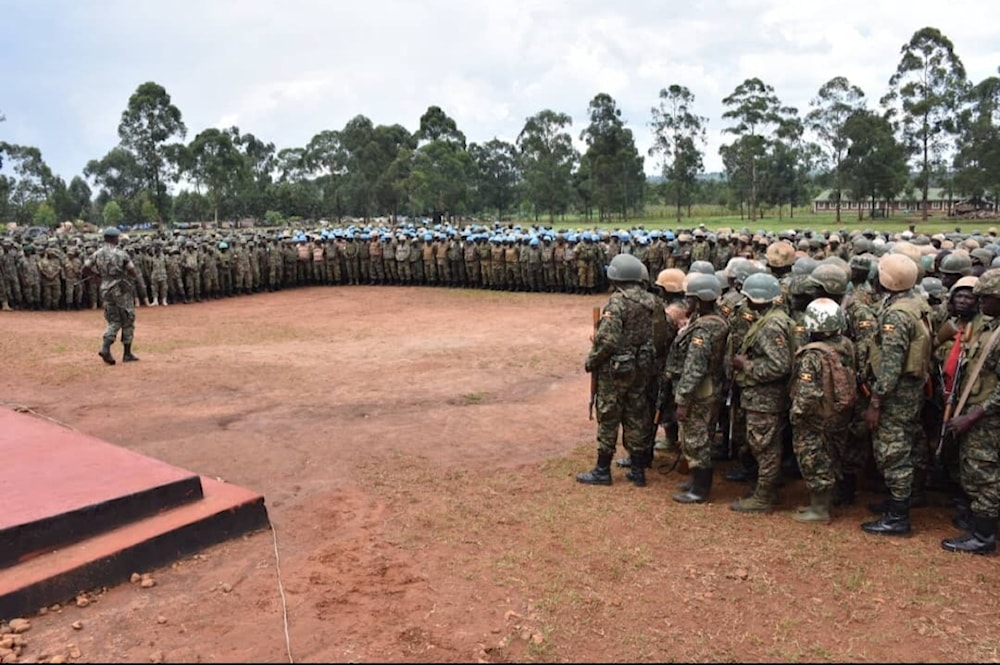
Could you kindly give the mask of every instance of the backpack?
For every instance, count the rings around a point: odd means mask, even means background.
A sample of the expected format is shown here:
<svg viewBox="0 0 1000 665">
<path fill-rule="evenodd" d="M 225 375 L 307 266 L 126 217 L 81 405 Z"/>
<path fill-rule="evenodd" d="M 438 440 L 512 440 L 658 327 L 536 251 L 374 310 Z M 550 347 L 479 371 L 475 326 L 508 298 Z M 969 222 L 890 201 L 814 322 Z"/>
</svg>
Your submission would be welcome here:
<svg viewBox="0 0 1000 665">
<path fill-rule="evenodd" d="M 818 349 L 821 353 L 821 364 L 823 371 L 823 389 L 829 399 L 824 402 L 823 415 L 827 418 L 848 412 L 855 406 L 858 389 L 856 370 L 851 366 L 845 366 L 841 360 L 840 354 L 830 345 L 823 342 L 811 342 L 797 349 L 796 356 L 810 349 Z"/>
</svg>

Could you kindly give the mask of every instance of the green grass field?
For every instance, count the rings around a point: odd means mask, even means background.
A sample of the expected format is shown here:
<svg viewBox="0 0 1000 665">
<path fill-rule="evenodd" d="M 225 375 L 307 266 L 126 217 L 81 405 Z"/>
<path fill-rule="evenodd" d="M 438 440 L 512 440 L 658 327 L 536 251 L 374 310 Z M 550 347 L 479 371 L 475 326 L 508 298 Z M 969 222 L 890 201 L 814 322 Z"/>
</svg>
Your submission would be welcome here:
<svg viewBox="0 0 1000 665">
<path fill-rule="evenodd" d="M 767 217 L 751 222 L 745 215 L 743 219 L 720 206 L 700 205 L 693 207 L 691 216 L 684 216 L 678 225 L 673 209 L 662 205 L 649 205 L 643 216 L 630 218 L 624 223 L 620 219 L 607 223 L 597 223 L 576 215 L 568 215 L 563 219 L 556 218 L 555 227 L 609 229 L 632 228 L 640 226 L 646 229 L 660 229 L 693 228 L 703 223 L 710 232 L 724 227 L 736 230 L 746 228 L 754 232 L 761 230 L 772 232 L 790 229 L 821 231 L 861 230 L 872 228 L 881 231 L 895 232 L 907 230 L 912 223 L 918 232 L 929 234 L 954 231 L 957 226 L 964 232 L 985 234 L 990 227 L 1000 227 L 1000 220 L 982 220 L 950 219 L 940 214 L 930 216 L 926 222 L 922 222 L 919 214 L 898 214 L 885 219 L 857 219 L 857 211 L 842 211 L 841 222 L 837 224 L 835 213 L 814 213 L 808 208 L 794 210 L 794 216 L 789 217 L 787 207 L 780 218 L 772 211 Z M 539 224 L 548 224 L 548 218 L 540 218 Z"/>
</svg>

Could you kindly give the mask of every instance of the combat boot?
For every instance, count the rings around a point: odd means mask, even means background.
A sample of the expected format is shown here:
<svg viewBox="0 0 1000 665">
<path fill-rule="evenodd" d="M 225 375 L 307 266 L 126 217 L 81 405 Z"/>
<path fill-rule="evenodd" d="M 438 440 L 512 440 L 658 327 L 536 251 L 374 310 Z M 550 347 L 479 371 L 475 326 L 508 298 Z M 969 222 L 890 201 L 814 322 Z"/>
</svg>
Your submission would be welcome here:
<svg viewBox="0 0 1000 665">
<path fill-rule="evenodd" d="M 696 468 L 691 470 L 691 479 L 690 483 L 685 483 L 681 485 L 682 492 L 673 495 L 672 499 L 680 503 L 704 503 L 708 498 L 712 485 L 714 474 L 714 469 L 710 468 Z M 687 484 L 688 488 L 684 489 Z"/>
<path fill-rule="evenodd" d="M 632 482 L 637 487 L 646 487 L 645 470 L 647 467 L 645 452 L 634 452 L 630 457 L 630 466 L 629 471 L 625 474 L 626 478 Z"/>
<path fill-rule="evenodd" d="M 837 506 L 846 506 L 853 505 L 856 499 L 856 492 L 857 478 L 856 474 L 850 473 L 845 473 L 836 485 L 836 491 L 833 500 L 832 505 Z"/>
<path fill-rule="evenodd" d="M 730 509 L 737 512 L 758 513 L 770 513 L 773 509 L 776 498 L 776 491 L 774 485 L 766 485 L 759 482 L 754 492 L 750 497 L 737 500 L 730 505 Z"/>
<path fill-rule="evenodd" d="M 612 484 L 612 479 L 610 469 L 610 465 L 613 455 L 609 453 L 599 451 L 595 468 L 588 472 L 579 474 L 575 477 L 577 481 L 584 484 L 595 485 L 604 485 L 608 486 Z"/>
<path fill-rule="evenodd" d="M 814 492 L 810 493 L 810 506 L 801 508 L 791 516 L 793 519 L 800 522 L 830 522 L 831 518 L 830 512 L 830 508 L 832 500 L 832 493 L 829 489 L 822 492 Z"/>
<path fill-rule="evenodd" d="M 879 520 L 864 523 L 860 526 L 865 532 L 878 535 L 909 535 L 911 528 L 909 517 L 909 499 L 903 500 L 889 499 L 886 503 L 886 511 Z"/>
<path fill-rule="evenodd" d="M 968 532 L 956 537 L 942 540 L 941 545 L 944 550 L 952 552 L 964 552 L 983 555 L 996 552 L 997 547 L 996 542 L 998 526 L 997 518 L 972 513 L 971 520 L 971 528 Z"/>
<path fill-rule="evenodd" d="M 9 302 L 7 300 L 3 300 L 2 305 L 2 311 L 12 311 L 12 307 L 11 309 Z"/>
<path fill-rule="evenodd" d="M 130 362 L 139 361 L 138 357 L 132 354 L 131 347 L 131 343 L 125 343 L 124 346 L 123 362 Z"/>
<path fill-rule="evenodd" d="M 149 304 L 149 306 L 154 307 L 158 306 L 159 302 L 158 298 L 154 298 Z"/>
<path fill-rule="evenodd" d="M 110 348 L 113 342 L 112 340 L 105 339 L 101 349 L 98 354 L 107 365 L 115 365 L 116 361 L 112 355 Z"/>
</svg>

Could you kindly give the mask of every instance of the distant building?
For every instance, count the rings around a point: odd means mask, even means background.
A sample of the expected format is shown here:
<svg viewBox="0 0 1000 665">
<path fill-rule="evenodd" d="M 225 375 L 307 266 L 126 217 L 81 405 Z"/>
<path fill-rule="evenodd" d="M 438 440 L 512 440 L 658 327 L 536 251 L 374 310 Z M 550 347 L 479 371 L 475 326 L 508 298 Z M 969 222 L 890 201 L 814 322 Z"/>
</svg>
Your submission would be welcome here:
<svg viewBox="0 0 1000 665">
<path fill-rule="evenodd" d="M 841 212 L 850 211 L 865 213 L 870 210 L 883 211 L 879 216 L 884 216 L 887 209 L 891 214 L 898 212 L 903 214 L 920 211 L 922 203 L 922 192 L 914 191 L 911 195 L 901 194 L 896 200 L 888 201 L 882 199 L 876 200 L 873 207 L 871 199 L 856 201 L 850 198 L 849 192 L 843 191 L 841 197 L 840 206 Z M 949 197 L 946 189 L 937 187 L 930 187 L 928 191 L 928 208 L 931 214 L 947 214 L 952 210 L 953 206 L 964 199 L 956 195 Z M 837 206 L 834 197 L 834 190 L 824 190 L 813 201 L 813 212 L 830 212 L 835 211 Z"/>
</svg>

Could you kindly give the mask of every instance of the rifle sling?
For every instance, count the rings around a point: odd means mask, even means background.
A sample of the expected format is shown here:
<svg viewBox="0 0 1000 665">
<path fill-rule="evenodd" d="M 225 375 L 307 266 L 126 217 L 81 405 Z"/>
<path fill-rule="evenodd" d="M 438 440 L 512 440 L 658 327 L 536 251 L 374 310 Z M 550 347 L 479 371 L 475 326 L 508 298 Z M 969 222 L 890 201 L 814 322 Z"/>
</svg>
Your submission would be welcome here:
<svg viewBox="0 0 1000 665">
<path fill-rule="evenodd" d="M 953 414 L 961 414 L 974 385 L 980 374 L 988 356 L 1000 337 L 1000 326 L 998 326 L 991 336 L 987 345 L 983 350 L 982 355 L 978 358 L 976 363 L 968 377 L 958 404 Z"/>
</svg>

